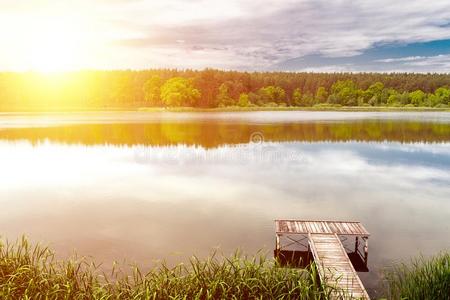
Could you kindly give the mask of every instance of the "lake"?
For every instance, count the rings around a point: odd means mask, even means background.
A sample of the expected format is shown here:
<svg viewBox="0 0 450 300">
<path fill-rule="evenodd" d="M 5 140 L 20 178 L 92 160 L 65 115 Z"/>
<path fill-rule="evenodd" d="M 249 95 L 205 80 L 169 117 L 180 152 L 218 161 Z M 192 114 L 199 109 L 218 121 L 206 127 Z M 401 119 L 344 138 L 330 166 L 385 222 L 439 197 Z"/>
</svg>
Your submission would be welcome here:
<svg viewBox="0 0 450 300">
<path fill-rule="evenodd" d="M 263 248 L 271 255 L 274 245 L 274 218 L 360 220 L 371 234 L 369 248 L 369 272 L 360 274 L 367 288 L 373 292 L 382 269 L 390 264 L 419 254 L 430 255 L 450 247 L 450 112 L 410 113 L 326 112 L 291 112 L 182 113 L 102 112 L 55 114 L 0 114 L 0 229 L 2 238 L 15 239 L 24 233 L 32 240 L 50 245 L 62 257 L 70 255 L 74 250 L 108 266 L 114 260 L 132 262 L 145 266 L 165 258 L 170 264 L 180 262 L 192 255 L 205 256 L 218 246 L 226 255 L 238 247 L 250 255 Z"/>
</svg>

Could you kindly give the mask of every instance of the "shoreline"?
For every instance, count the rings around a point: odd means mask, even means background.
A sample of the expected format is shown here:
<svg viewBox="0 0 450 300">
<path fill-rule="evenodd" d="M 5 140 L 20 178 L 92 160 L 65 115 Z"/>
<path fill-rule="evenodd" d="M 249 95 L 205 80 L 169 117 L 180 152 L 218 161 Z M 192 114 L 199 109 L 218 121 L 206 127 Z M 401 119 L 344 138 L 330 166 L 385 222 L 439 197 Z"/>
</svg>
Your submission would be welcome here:
<svg viewBox="0 0 450 300">
<path fill-rule="evenodd" d="M 181 107 L 120 107 L 98 108 L 70 108 L 46 110 L 23 110 L 19 109 L 15 110 L 0 111 L 0 115 L 25 114 L 50 114 L 59 113 L 63 114 L 70 113 L 79 113 L 83 112 L 87 113 L 96 112 L 152 112 L 158 113 L 163 112 L 238 112 L 248 112 L 271 111 L 275 112 L 284 111 L 324 112 L 450 112 L 450 108 L 415 107 L 398 107 L 380 106 L 376 107 L 354 106 L 344 106 L 340 107 L 334 106 L 304 107 L 243 107 L 229 106 L 231 107 L 209 108 Z"/>
<path fill-rule="evenodd" d="M 244 108 L 231 106 L 233 107 L 213 108 L 193 108 L 189 107 L 171 108 L 151 108 L 143 107 L 138 109 L 138 111 L 151 112 L 162 112 L 166 111 L 173 112 L 230 112 L 275 111 L 319 111 L 342 112 L 450 112 L 450 108 L 441 108 L 419 107 L 384 107 L 360 107 L 356 106 L 340 107 L 328 106 L 320 107 L 246 107 Z"/>
</svg>

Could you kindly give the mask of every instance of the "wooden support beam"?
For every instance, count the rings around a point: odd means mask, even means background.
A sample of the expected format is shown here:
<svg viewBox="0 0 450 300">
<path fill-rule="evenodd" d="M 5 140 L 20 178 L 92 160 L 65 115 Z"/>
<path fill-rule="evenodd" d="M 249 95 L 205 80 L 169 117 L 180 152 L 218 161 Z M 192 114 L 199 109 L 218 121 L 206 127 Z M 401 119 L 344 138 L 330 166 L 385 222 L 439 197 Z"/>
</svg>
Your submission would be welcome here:
<svg viewBox="0 0 450 300">
<path fill-rule="evenodd" d="M 280 250 L 280 238 L 278 234 L 276 234 L 276 240 L 275 251 L 275 255 L 278 259 L 279 256 Z"/>
<path fill-rule="evenodd" d="M 367 268 L 368 262 L 368 237 L 364 237 L 366 238 L 363 238 L 365 242 L 364 249 L 364 261 Z"/>
</svg>

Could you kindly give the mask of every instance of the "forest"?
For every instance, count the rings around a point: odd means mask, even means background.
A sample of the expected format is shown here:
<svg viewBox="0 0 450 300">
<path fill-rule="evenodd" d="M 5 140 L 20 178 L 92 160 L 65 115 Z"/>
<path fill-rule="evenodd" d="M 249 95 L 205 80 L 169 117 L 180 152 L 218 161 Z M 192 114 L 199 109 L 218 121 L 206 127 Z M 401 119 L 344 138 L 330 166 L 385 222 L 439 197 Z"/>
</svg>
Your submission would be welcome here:
<svg viewBox="0 0 450 300">
<path fill-rule="evenodd" d="M 450 74 L 388 73 L 321 73 L 267 72 L 250 72 L 224 71 L 212 69 L 198 70 L 182 70 L 161 69 L 136 71 L 127 70 L 119 71 L 83 71 L 60 73 L 8 72 L 0 73 L 0 111 L 24 111 L 66 109 L 110 109 L 152 107 L 183 107 L 210 108 L 234 106 L 239 107 L 297 107 L 330 106 L 358 106 L 425 107 L 448 108 L 450 99 Z"/>
</svg>

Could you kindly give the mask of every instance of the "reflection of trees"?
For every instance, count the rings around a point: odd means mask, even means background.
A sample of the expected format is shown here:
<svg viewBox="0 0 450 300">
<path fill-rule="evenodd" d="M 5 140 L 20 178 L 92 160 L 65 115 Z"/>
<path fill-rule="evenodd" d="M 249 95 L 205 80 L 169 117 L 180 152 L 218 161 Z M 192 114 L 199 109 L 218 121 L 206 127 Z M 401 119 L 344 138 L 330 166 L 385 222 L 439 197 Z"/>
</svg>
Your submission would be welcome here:
<svg viewBox="0 0 450 300">
<path fill-rule="evenodd" d="M 231 144 L 248 143 L 250 135 L 254 132 L 262 132 L 265 141 L 305 141 L 309 142 L 328 141 L 373 141 L 424 142 L 450 142 L 450 124 L 438 123 L 406 121 L 370 121 L 291 123 L 267 124 L 262 125 L 258 124 L 215 122 L 169 122 L 138 124 L 89 124 L 69 125 L 54 127 L 30 128 L 18 128 L 4 129 L 0 131 L 0 139 L 11 140 L 28 140 L 34 143 L 45 140 L 70 144 L 78 143 L 87 145 L 104 144 L 127 145 L 141 144 L 146 145 L 174 145 L 178 144 L 199 145 L 206 147 L 215 147 L 225 144 Z"/>
</svg>

